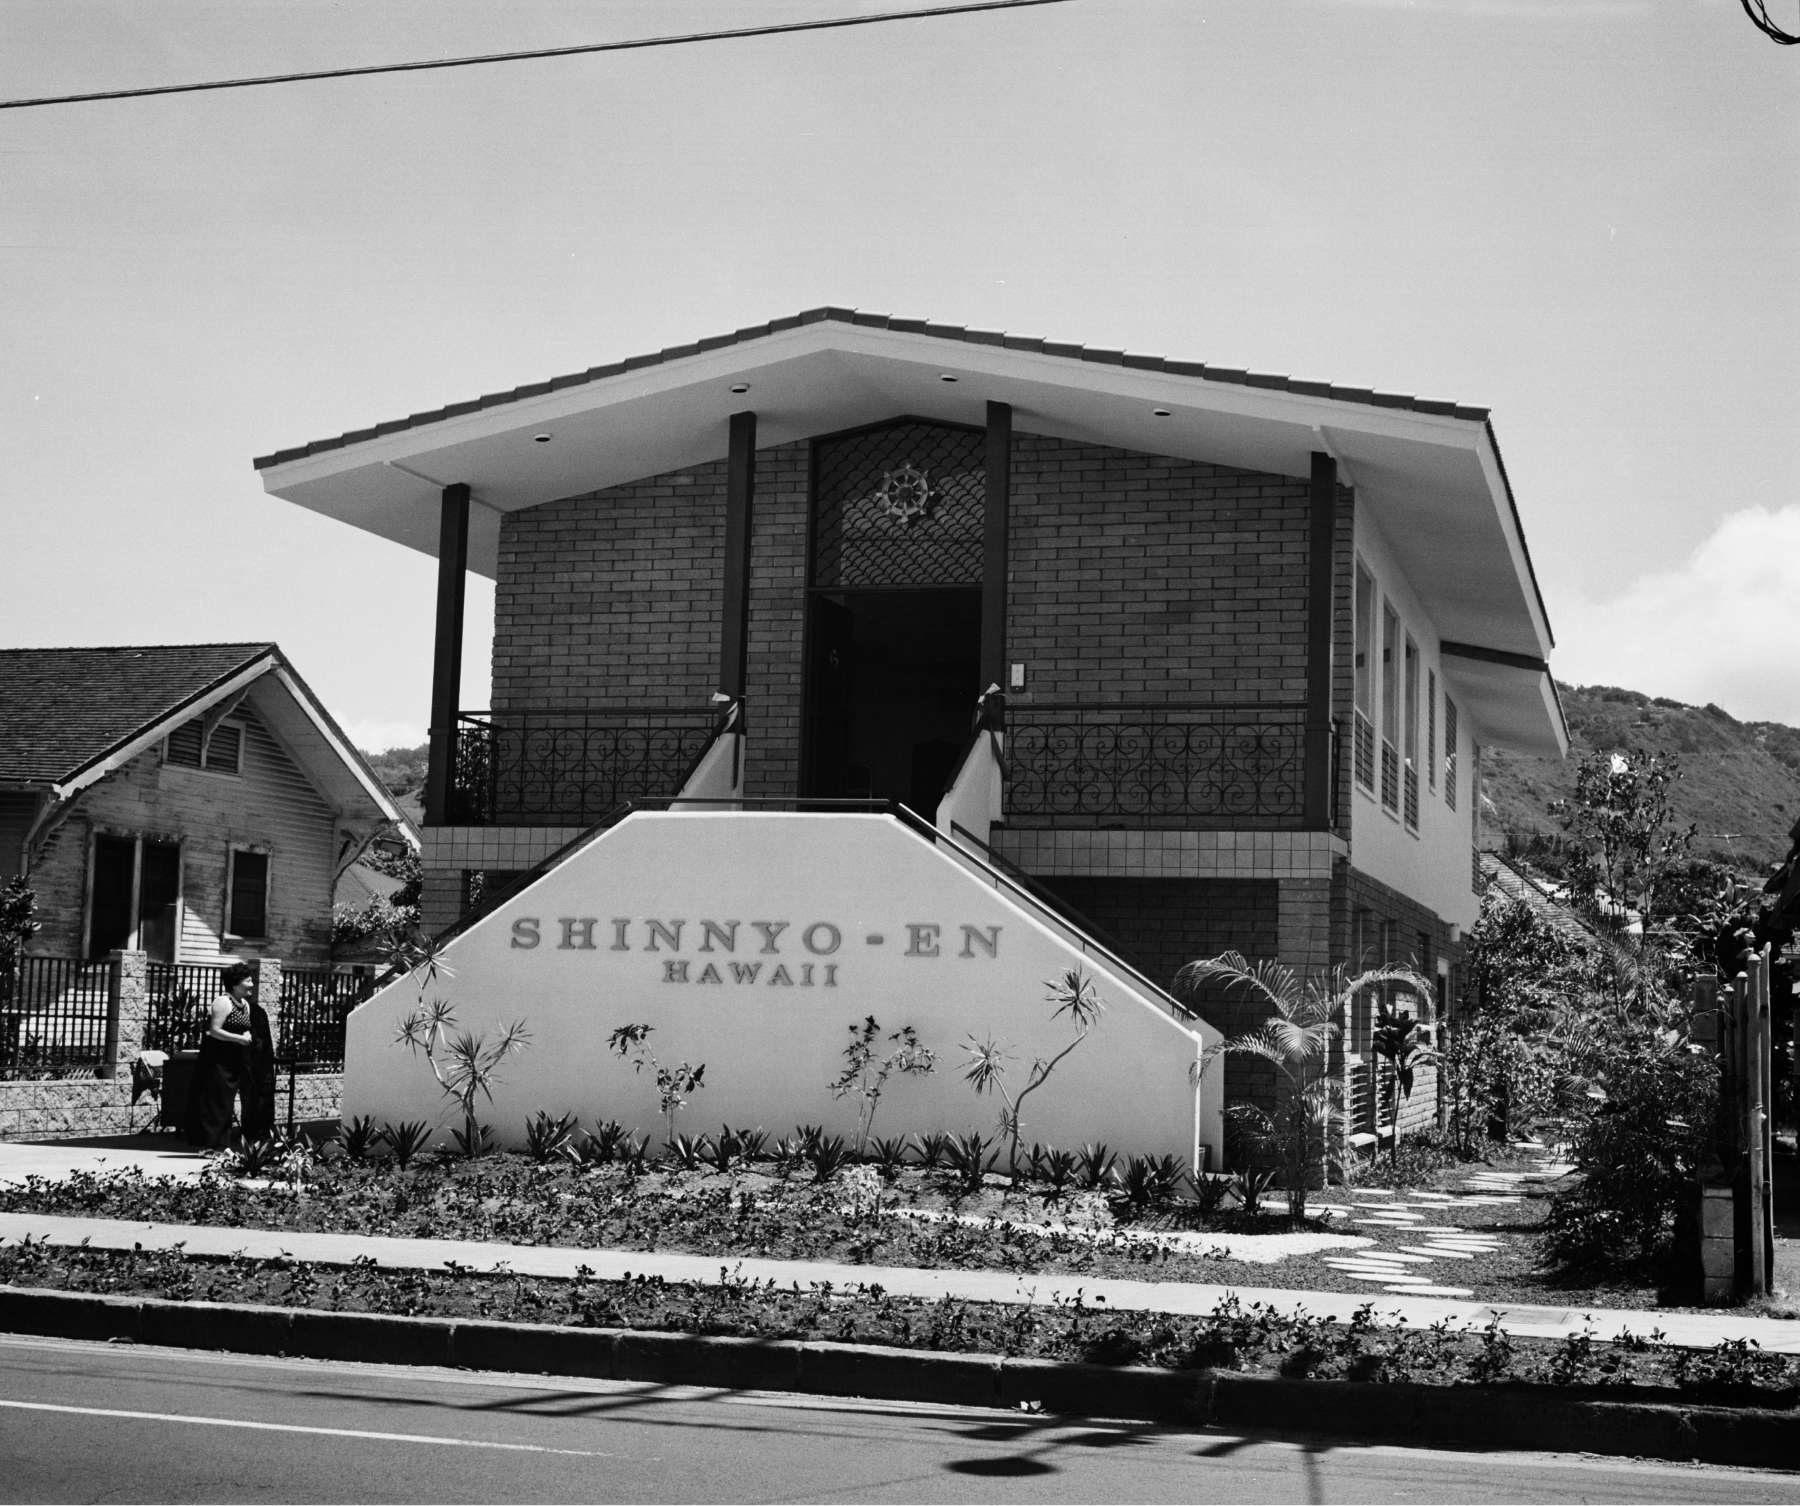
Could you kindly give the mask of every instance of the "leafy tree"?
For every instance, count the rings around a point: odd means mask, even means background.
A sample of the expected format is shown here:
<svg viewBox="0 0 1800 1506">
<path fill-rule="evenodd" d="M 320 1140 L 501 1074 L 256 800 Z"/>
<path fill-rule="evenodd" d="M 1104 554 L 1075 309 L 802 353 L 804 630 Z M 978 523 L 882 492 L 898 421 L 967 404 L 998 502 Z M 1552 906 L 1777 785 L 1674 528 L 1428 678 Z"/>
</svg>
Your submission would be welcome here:
<svg viewBox="0 0 1800 1506">
<path fill-rule="evenodd" d="M 662 1065 L 648 1045 L 647 1039 L 655 1027 L 642 1023 L 631 1023 L 614 1030 L 609 1037 L 609 1048 L 614 1054 L 631 1060 L 635 1071 L 641 1073 L 648 1068 L 652 1073 L 658 1089 L 660 1109 L 665 1120 L 665 1143 L 674 1146 L 674 1116 L 686 1103 L 689 1095 L 703 1086 L 705 1063 L 694 1066 L 685 1061 L 672 1068 Z"/>
<path fill-rule="evenodd" d="M 1598 751 L 1585 758 L 1577 768 L 1574 797 L 1552 803 L 1551 810 L 1578 847 L 1568 865 L 1571 902 L 1579 913 L 1599 928 L 1622 931 L 1625 907 L 1637 909 L 1647 937 L 1659 912 L 1659 886 L 1672 869 L 1683 863 L 1699 828 L 1693 823 L 1681 827 L 1674 818 L 1670 790 L 1681 775 L 1678 761 L 1643 749 L 1626 753 Z"/>
<path fill-rule="evenodd" d="M 850 1024 L 851 1043 L 843 1051 L 846 1064 L 840 1076 L 829 1085 L 835 1099 L 853 1094 L 859 1098 L 859 1122 L 854 1154 L 862 1157 L 878 1104 L 888 1077 L 895 1072 L 918 1075 L 930 1074 L 935 1068 L 935 1054 L 920 1043 L 913 1027 L 908 1024 L 885 1038 L 894 1049 L 880 1055 L 880 1026 L 872 1014 L 860 1024 Z"/>
</svg>

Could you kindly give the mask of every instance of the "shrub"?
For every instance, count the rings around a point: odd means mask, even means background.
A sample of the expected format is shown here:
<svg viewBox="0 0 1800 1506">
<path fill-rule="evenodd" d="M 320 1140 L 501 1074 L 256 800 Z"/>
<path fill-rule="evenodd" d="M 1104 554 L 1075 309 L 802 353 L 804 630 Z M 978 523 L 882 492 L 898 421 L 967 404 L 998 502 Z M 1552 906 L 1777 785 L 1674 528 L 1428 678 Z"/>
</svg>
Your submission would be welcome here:
<svg viewBox="0 0 1800 1506">
<path fill-rule="evenodd" d="M 835 1099 L 854 1094 L 859 1100 L 858 1125 L 854 1148 L 856 1156 L 863 1156 L 886 1080 L 896 1071 L 907 1075 L 929 1075 L 935 1068 L 935 1053 L 921 1044 L 911 1024 L 885 1037 L 892 1049 L 880 1054 L 881 1029 L 874 1015 L 869 1015 L 861 1024 L 850 1024 L 851 1041 L 843 1053 L 846 1064 L 839 1077 L 829 1085 Z"/>
</svg>

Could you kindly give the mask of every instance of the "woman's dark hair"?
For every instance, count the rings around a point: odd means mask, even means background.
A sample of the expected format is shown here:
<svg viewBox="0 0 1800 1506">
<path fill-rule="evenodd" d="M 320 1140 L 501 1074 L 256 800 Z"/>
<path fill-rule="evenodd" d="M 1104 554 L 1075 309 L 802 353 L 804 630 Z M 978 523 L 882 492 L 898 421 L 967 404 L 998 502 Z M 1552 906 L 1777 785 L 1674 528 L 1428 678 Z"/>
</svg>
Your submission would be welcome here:
<svg viewBox="0 0 1800 1506">
<path fill-rule="evenodd" d="M 254 979 L 256 975 L 256 968 L 252 964 L 240 962 L 227 967 L 221 974 L 220 980 L 222 989 L 228 991 L 241 982 Z"/>
</svg>

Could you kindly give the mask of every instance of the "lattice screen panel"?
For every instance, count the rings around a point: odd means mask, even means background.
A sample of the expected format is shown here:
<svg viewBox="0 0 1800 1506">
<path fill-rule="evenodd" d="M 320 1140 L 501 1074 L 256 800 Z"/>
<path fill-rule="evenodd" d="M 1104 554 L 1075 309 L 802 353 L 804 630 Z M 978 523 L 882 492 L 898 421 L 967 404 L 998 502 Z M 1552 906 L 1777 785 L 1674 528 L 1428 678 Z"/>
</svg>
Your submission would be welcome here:
<svg viewBox="0 0 1800 1506">
<path fill-rule="evenodd" d="M 981 584 L 986 490 L 983 435 L 924 423 L 902 423 L 821 443 L 817 446 L 814 515 L 814 585 L 833 587 L 957 586 Z"/>
</svg>

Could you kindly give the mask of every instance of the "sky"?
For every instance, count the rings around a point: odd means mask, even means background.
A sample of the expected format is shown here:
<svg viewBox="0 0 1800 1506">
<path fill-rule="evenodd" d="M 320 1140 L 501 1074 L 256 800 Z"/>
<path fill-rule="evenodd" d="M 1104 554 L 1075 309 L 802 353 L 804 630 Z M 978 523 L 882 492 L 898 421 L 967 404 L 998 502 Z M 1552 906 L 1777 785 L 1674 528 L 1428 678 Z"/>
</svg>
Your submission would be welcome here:
<svg viewBox="0 0 1800 1506">
<path fill-rule="evenodd" d="M 1068 0 L 998 12 L 542 61 L 0 112 L 0 646 L 274 640 L 363 748 L 422 742 L 429 698 L 435 561 L 266 496 L 253 456 L 828 303 L 1489 407 L 1557 639 L 1554 673 L 1800 725 L 1800 49 L 1774 46 L 1727 0 Z M 578 44 L 907 8 L 908 0 L 123 0 L 0 0 L 0 99 Z M 471 581 L 463 706 L 486 706 L 492 586 Z M 1800 0 L 1772 0 L 1771 15 L 1800 27 Z"/>
</svg>

